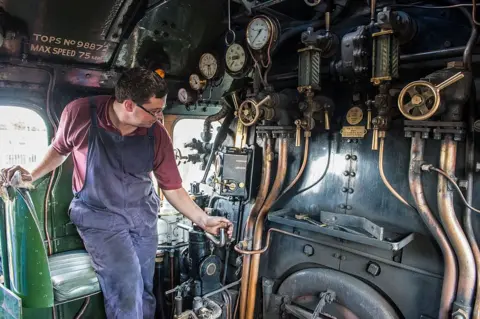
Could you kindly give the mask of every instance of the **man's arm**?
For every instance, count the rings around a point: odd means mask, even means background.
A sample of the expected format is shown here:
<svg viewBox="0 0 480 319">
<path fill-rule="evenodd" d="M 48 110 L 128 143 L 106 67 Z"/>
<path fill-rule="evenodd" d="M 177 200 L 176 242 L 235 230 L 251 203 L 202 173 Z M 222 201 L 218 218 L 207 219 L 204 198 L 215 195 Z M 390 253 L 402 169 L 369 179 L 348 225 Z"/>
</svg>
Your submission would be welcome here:
<svg viewBox="0 0 480 319">
<path fill-rule="evenodd" d="M 212 234 L 218 235 L 219 229 L 224 228 L 228 228 L 227 233 L 230 238 L 233 234 L 233 224 L 228 219 L 221 217 L 216 217 L 207 215 L 190 197 L 183 187 L 175 190 L 162 190 L 169 203 L 178 211 L 191 220 L 201 228 Z"/>
<path fill-rule="evenodd" d="M 73 118 L 70 113 L 70 109 L 68 105 L 67 106 L 62 113 L 58 129 L 53 143 L 49 146 L 45 155 L 39 164 L 30 172 L 18 165 L 13 166 L 9 168 L 5 168 L 0 171 L 0 185 L 5 182 L 10 182 L 15 172 L 20 171 L 21 172 L 23 181 L 35 181 L 52 171 L 64 162 L 73 148 L 73 146 L 69 138 Z"/>
<path fill-rule="evenodd" d="M 62 164 L 68 156 L 61 155 L 50 145 L 46 154 L 40 163 L 37 167 L 33 169 L 31 173 L 22 167 L 18 165 L 6 169 L 2 169 L 1 172 L 4 181 L 10 182 L 13 176 L 16 171 L 21 171 L 23 181 L 29 181 L 33 182 L 52 171 Z"/>
</svg>

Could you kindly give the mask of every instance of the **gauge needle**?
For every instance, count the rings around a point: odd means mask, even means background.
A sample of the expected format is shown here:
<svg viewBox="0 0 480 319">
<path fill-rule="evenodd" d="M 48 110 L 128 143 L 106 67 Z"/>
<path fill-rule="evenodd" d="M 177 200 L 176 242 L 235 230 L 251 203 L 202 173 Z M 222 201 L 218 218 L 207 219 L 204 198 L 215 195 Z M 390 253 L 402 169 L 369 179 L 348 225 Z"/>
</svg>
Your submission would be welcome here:
<svg viewBox="0 0 480 319">
<path fill-rule="evenodd" d="M 262 32 L 262 29 L 259 30 L 259 31 L 252 42 L 253 44 L 255 41 Z"/>
</svg>

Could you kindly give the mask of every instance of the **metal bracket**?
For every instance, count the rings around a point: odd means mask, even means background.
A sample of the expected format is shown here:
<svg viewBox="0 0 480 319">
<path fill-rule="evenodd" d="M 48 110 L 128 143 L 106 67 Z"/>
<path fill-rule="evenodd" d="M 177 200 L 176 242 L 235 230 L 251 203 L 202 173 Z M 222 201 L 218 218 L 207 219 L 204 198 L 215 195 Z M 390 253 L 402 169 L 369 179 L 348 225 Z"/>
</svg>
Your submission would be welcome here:
<svg viewBox="0 0 480 319">
<path fill-rule="evenodd" d="M 426 139 L 430 137 L 430 133 L 434 132 L 433 133 L 433 139 L 440 140 L 444 134 L 452 134 L 455 141 L 461 141 L 465 138 L 466 130 L 466 124 L 463 122 L 452 122 L 430 121 L 418 121 L 404 120 L 405 129 L 405 137 L 409 138 L 412 137 L 414 133 L 418 132 L 422 133 L 422 138 Z"/>
<path fill-rule="evenodd" d="M 268 214 L 268 220 L 277 223 L 329 236 L 380 248 L 381 249 L 396 251 L 401 249 L 411 242 L 414 238 L 414 233 L 400 234 L 383 230 L 382 240 L 368 234 L 360 234 L 352 233 L 350 227 L 343 226 L 342 228 L 333 225 L 338 228 L 326 227 L 320 227 L 304 221 L 300 221 L 294 217 L 299 214 L 290 209 L 284 209 Z M 321 218 L 321 214 L 326 212 L 317 212 L 309 214 L 309 218 L 320 223 Z M 345 217 L 353 217 L 350 215 L 342 215 Z M 377 234 L 382 233 L 377 229 Z M 353 216 L 361 219 L 363 217 Z M 347 227 L 349 231 L 345 231 Z M 366 225 L 370 225 L 368 222 Z"/>
<path fill-rule="evenodd" d="M 345 228 L 349 227 L 362 229 L 374 237 L 380 240 L 384 240 L 384 227 L 379 226 L 365 218 L 352 215 L 341 214 L 322 211 L 320 213 L 320 221 L 328 225 L 333 225 Z M 356 232 L 358 234 L 362 233 Z"/>
</svg>

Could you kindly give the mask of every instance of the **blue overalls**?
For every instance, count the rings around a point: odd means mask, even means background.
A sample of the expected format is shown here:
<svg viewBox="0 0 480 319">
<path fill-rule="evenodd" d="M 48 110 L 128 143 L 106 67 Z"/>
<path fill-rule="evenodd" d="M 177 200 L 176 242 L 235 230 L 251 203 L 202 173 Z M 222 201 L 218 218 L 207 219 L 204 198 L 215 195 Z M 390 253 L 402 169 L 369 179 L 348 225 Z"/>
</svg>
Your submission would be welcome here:
<svg viewBox="0 0 480 319">
<path fill-rule="evenodd" d="M 70 207 L 70 216 L 84 242 L 86 249 L 92 258 L 93 266 L 98 276 L 104 299 L 107 318 L 115 319 L 154 318 L 155 308 L 155 298 L 153 294 L 153 281 L 156 251 L 158 242 L 156 226 L 159 199 L 154 189 L 150 174 L 153 170 L 154 150 L 153 126 L 148 129 L 148 134 L 144 136 L 122 136 L 116 133 L 109 132 L 99 127 L 97 121 L 97 107 L 90 98 L 91 126 L 89 132 L 86 178 L 83 188 L 75 195 Z"/>
</svg>

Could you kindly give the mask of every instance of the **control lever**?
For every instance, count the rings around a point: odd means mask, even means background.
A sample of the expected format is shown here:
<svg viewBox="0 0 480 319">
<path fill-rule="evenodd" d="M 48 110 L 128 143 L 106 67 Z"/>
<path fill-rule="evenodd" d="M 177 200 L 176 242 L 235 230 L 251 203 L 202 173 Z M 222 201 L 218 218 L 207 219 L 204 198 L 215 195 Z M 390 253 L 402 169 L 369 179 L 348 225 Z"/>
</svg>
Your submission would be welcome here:
<svg viewBox="0 0 480 319">
<path fill-rule="evenodd" d="M 207 232 L 205 232 L 206 237 L 210 240 L 218 247 L 224 247 L 226 244 L 226 238 L 225 229 L 221 228 L 219 233 L 219 238 Z M 193 231 L 193 227 L 191 226 L 180 223 L 178 223 L 177 226 L 185 230 L 190 231 L 188 232 Z"/>
</svg>

